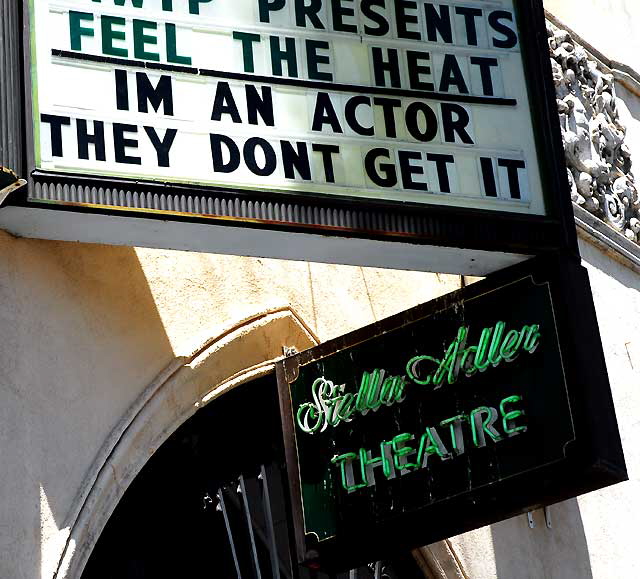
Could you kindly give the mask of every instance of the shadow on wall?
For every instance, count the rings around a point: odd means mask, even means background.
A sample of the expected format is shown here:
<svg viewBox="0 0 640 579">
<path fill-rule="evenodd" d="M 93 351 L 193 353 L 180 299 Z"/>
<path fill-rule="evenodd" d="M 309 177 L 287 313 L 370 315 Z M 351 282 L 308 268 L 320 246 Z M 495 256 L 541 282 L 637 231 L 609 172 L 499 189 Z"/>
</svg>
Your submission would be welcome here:
<svg viewBox="0 0 640 579">
<path fill-rule="evenodd" d="M 104 441 L 142 389 L 174 356 L 135 251 L 130 248 L 16 239 L 0 231 L 0 327 L 4 328 L 0 355 L 0 446 L 5 467 L 0 473 L 0 486 L 4 500 L 0 502 L 0 578 L 51 577 L 65 543 L 64 529 L 72 525 L 82 500 L 90 465 L 105 451 Z"/>
<path fill-rule="evenodd" d="M 550 506 L 551 529 L 546 527 L 543 509 L 533 512 L 535 528 L 530 529 L 526 515 L 521 515 L 491 526 L 497 579 L 592 579 L 590 557 L 579 506 L 576 498 Z"/>
</svg>

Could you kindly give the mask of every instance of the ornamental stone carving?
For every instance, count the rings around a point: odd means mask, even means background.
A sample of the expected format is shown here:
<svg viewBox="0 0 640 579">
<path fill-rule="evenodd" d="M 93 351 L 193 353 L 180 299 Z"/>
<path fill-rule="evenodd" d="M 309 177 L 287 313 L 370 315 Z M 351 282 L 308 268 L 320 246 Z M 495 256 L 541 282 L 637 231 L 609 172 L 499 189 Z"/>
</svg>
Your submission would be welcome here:
<svg viewBox="0 0 640 579">
<path fill-rule="evenodd" d="M 613 75 L 603 72 L 596 61 L 588 55 L 585 49 L 575 43 L 568 32 L 547 23 L 547 30 L 554 81 L 572 199 L 577 204 L 603 220 L 628 238 L 636 242 L 640 239 L 640 200 L 631 170 L 630 152 L 624 142 L 626 129 L 620 120 L 617 108 Z"/>
</svg>

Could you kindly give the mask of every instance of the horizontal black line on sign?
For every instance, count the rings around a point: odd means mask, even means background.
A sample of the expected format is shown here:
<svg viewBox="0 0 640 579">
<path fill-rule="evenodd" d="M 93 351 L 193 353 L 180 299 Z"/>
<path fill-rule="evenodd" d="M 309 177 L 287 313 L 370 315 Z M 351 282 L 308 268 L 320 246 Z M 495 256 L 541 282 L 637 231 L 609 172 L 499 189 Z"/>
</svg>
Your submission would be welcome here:
<svg viewBox="0 0 640 579">
<path fill-rule="evenodd" d="M 387 95 L 451 102 L 505 106 L 517 106 L 517 100 L 505 98 L 452 94 L 429 91 L 421 91 L 393 88 L 343 84 L 292 78 L 266 76 L 213 70 L 128 59 L 88 54 L 57 49 L 52 49 L 52 56 L 57 57 L 122 66 L 136 67 L 154 70 L 180 73 L 265 84 L 270 84 L 339 92 Z"/>
</svg>

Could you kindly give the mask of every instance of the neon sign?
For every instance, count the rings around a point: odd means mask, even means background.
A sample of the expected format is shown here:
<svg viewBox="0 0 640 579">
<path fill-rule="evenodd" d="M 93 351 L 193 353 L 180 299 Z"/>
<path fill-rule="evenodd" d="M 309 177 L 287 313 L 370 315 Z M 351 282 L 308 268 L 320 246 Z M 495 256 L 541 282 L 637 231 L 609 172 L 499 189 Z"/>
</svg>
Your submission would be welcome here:
<svg viewBox="0 0 640 579">
<path fill-rule="evenodd" d="M 297 414 L 297 421 L 300 429 L 309 434 L 325 431 L 328 426 L 336 427 L 340 422 L 350 422 L 354 414 L 358 413 L 364 416 L 370 411 L 376 411 L 382 406 L 391 406 L 404 400 L 404 390 L 407 384 L 406 378 L 402 376 L 385 376 L 385 370 L 376 369 L 371 372 L 364 372 L 358 393 L 345 392 L 346 384 L 336 385 L 323 377 L 315 380 L 311 389 L 314 402 L 310 402 L 300 405 Z"/>
<path fill-rule="evenodd" d="M 466 377 L 470 377 L 491 367 L 495 368 L 504 362 L 513 362 L 521 352 L 534 353 L 540 344 L 540 324 L 524 325 L 518 330 L 514 329 L 508 330 L 505 322 L 499 321 L 493 326 L 484 328 L 476 345 L 466 346 L 470 329 L 465 326 L 459 327 L 456 337 L 446 349 L 442 360 L 426 355 L 413 356 L 406 364 L 406 375 L 389 375 L 381 368 L 363 372 L 358 392 L 346 392 L 346 384 L 335 384 L 324 377 L 317 378 L 312 384 L 311 391 L 313 402 L 305 402 L 299 406 L 296 415 L 297 426 L 305 433 L 312 434 L 325 431 L 329 426 L 336 427 L 342 422 L 350 422 L 357 413 L 364 416 L 371 411 L 375 412 L 383 406 L 391 406 L 405 401 L 405 390 L 409 381 L 422 386 L 432 385 L 434 390 L 440 388 L 444 383 L 455 384 L 461 371 Z M 437 368 L 421 379 L 422 366 L 426 363 L 436 364 Z"/>
<path fill-rule="evenodd" d="M 374 457 L 373 452 L 361 447 L 358 452 L 349 452 L 334 456 L 331 462 L 340 468 L 341 482 L 343 489 L 350 493 L 362 488 L 376 485 L 373 469 L 381 465 L 386 480 L 408 474 L 427 467 L 430 455 L 434 455 L 443 461 L 447 461 L 465 453 L 463 425 L 468 425 L 475 448 L 486 447 L 488 438 L 497 443 L 507 437 L 512 437 L 527 431 L 526 423 L 515 424 L 516 419 L 523 420 L 525 412 L 514 406 L 522 401 L 522 396 L 512 395 L 500 401 L 498 409 L 488 406 L 477 407 L 467 414 L 462 414 L 442 420 L 438 425 L 449 429 L 451 444 L 451 452 L 445 445 L 436 427 L 427 427 L 416 445 L 410 445 L 416 438 L 412 433 L 402 433 L 389 440 L 382 441 L 376 450 L 379 454 Z M 415 454 L 414 463 L 408 459 Z M 360 482 L 355 482 L 358 475 Z M 358 470 L 357 476 L 353 470 Z"/>
<path fill-rule="evenodd" d="M 477 346 L 465 347 L 468 334 L 468 328 L 462 326 L 458 331 L 457 336 L 447 349 L 443 359 L 439 360 L 429 356 L 416 356 L 407 363 L 407 374 L 416 384 L 427 385 L 433 384 L 435 390 L 442 386 L 445 378 L 450 385 L 456 382 L 461 370 L 468 378 L 478 371 L 483 372 L 490 367 L 496 367 L 503 362 L 513 362 L 522 351 L 534 353 L 540 343 L 540 326 L 536 324 L 532 325 L 524 325 L 519 331 L 513 329 L 504 334 L 507 325 L 503 322 L 498 322 L 496 326 L 483 329 Z M 424 379 L 418 378 L 420 363 L 427 361 L 437 364 L 438 368 Z"/>
<path fill-rule="evenodd" d="M 378 558 L 427 544 L 626 479 L 626 475 L 586 271 L 574 262 L 556 256 L 514 268 L 283 360 L 277 367 L 290 493 L 299 561 L 317 564 L 332 573 Z"/>
</svg>

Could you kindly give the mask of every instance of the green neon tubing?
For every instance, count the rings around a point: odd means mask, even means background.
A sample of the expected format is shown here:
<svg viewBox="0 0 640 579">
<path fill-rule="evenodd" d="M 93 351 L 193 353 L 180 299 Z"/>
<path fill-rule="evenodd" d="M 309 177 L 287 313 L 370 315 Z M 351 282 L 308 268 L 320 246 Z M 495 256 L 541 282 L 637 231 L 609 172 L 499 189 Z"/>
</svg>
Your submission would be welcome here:
<svg viewBox="0 0 640 579">
<path fill-rule="evenodd" d="M 446 377 L 448 384 L 454 384 L 457 378 L 457 361 L 460 348 L 464 346 L 468 332 L 468 328 L 461 326 L 455 339 L 450 345 L 440 365 L 433 377 L 434 390 L 441 387 Z"/>
<path fill-rule="evenodd" d="M 412 454 L 415 450 L 413 447 L 407 446 L 401 446 L 413 438 L 413 435 L 408 433 L 404 433 L 394 437 L 391 442 L 392 448 L 394 455 L 394 464 L 397 470 L 410 470 L 418 467 L 418 463 L 406 462 L 404 465 L 400 464 L 399 459 L 405 456 Z"/>
<path fill-rule="evenodd" d="M 478 346 L 471 346 L 466 348 L 461 358 L 460 365 L 460 369 L 464 372 L 467 377 L 471 377 L 476 373 L 478 369 L 475 365 L 475 358 L 473 361 L 468 357 L 472 354 L 476 354 L 477 357 Z"/>
<path fill-rule="evenodd" d="M 445 380 L 453 385 L 458 379 L 461 370 L 469 378 L 478 371 L 482 372 L 491 366 L 496 367 L 502 362 L 512 362 L 522 349 L 532 353 L 540 346 L 540 324 L 524 325 L 520 331 L 510 330 L 505 337 L 506 322 L 498 321 L 494 327 L 486 327 L 482 330 L 478 345 L 465 348 L 469 333 L 469 327 L 459 326 L 456 337 L 447 348 L 443 360 L 426 355 L 415 356 L 408 361 L 405 368 L 409 381 L 419 385 L 433 385 L 434 390 L 440 388 Z M 371 372 L 363 372 L 358 393 L 344 392 L 346 385 L 335 385 L 323 377 L 315 380 L 312 386 L 314 402 L 303 403 L 295 416 L 302 431 L 311 434 L 325 430 L 327 426 L 337 427 L 340 422 L 349 422 L 355 413 L 365 415 L 371 410 L 375 412 L 383 405 L 390 406 L 405 401 L 405 387 L 410 384 L 404 376 L 385 376 L 385 369 L 375 369 Z M 495 441 L 500 440 L 500 436 L 492 426 L 495 420 L 492 415 L 484 421 L 482 429 Z M 419 363 L 427 361 L 436 364 L 436 369 L 423 379 L 417 376 Z M 478 444 L 478 426 L 473 423 L 474 444 Z M 459 450 L 463 445 L 454 443 L 454 450 Z M 316 422 L 312 426 L 307 425 L 310 418 Z M 511 419 L 518 417 L 511 414 Z"/>
<path fill-rule="evenodd" d="M 431 384 L 432 376 L 430 373 L 425 380 L 420 380 L 414 372 L 414 366 L 423 361 L 430 361 L 435 363 L 439 365 L 441 361 L 437 359 L 430 356 L 423 355 L 413 357 L 409 360 L 406 366 L 406 372 L 409 378 L 415 383 L 419 385 L 427 385 Z"/>
<path fill-rule="evenodd" d="M 540 343 L 541 336 L 540 329 L 540 325 L 534 323 L 531 328 L 524 343 L 523 347 L 527 352 L 532 353 L 536 350 Z"/>
<path fill-rule="evenodd" d="M 333 398 L 327 400 L 327 424 L 333 427 L 337 426 L 341 422 L 341 418 L 339 417 L 337 400 Z"/>
<path fill-rule="evenodd" d="M 319 412 L 314 403 L 309 402 L 301 405 L 298 409 L 296 417 L 297 424 L 302 431 L 309 434 L 313 434 L 319 430 L 323 421 L 323 414 Z M 306 409 L 306 418 L 311 417 L 313 420 L 313 415 L 317 413 L 316 424 L 312 427 L 306 426 L 307 422 L 302 420 L 302 414 Z"/>
<path fill-rule="evenodd" d="M 514 436 L 520 433 L 526 432 L 528 426 L 524 425 L 514 427 L 510 427 L 508 423 L 526 414 L 523 410 L 514 410 L 507 412 L 505 409 L 505 405 L 509 404 L 513 404 L 523 401 L 522 396 L 515 395 L 506 398 L 500 402 L 500 412 L 503 418 L 502 423 L 504 432 L 509 436 Z"/>
<path fill-rule="evenodd" d="M 522 340 L 522 331 L 518 332 L 517 330 L 513 329 L 506 333 L 506 335 L 500 348 L 500 357 L 506 362 L 512 362 L 518 355 L 518 345 Z"/>
<path fill-rule="evenodd" d="M 367 410 L 366 400 L 369 390 L 370 386 L 371 376 L 368 372 L 363 372 L 360 387 L 356 397 L 356 409 L 361 413 Z"/>
<path fill-rule="evenodd" d="M 367 450 L 362 447 L 359 451 L 362 477 L 365 482 L 369 480 L 367 478 L 366 467 L 369 466 L 376 466 L 382 463 L 383 473 L 387 479 L 391 477 L 393 464 L 388 459 L 385 452 L 386 446 L 390 445 L 391 443 L 384 441 L 380 443 L 380 456 L 369 459 L 367 456 Z"/>
<path fill-rule="evenodd" d="M 406 377 L 402 376 L 397 376 L 396 379 L 395 390 L 394 394 L 395 402 L 400 403 L 404 402 L 405 398 L 405 389 L 407 385 Z"/>
<path fill-rule="evenodd" d="M 337 415 L 341 421 L 348 422 L 352 420 L 351 416 L 353 415 L 356 410 L 355 403 L 355 398 L 354 394 L 350 393 L 346 393 L 340 403 L 339 407 L 337 411 Z"/>
<path fill-rule="evenodd" d="M 506 326 L 506 322 L 498 321 L 493 332 L 493 333 L 488 355 L 488 360 L 491 365 L 495 367 L 500 363 L 501 357 L 499 352 L 499 348 L 502 341 L 502 335 Z"/>
<path fill-rule="evenodd" d="M 390 376 L 385 378 L 381 385 L 380 390 L 379 397 L 379 401 L 382 405 L 389 406 L 394 403 L 393 398 L 395 387 L 395 377 Z"/>
<path fill-rule="evenodd" d="M 482 406 L 473 410 L 470 415 L 470 418 L 473 440 L 475 447 L 480 447 L 477 432 L 477 426 L 475 416 L 483 413 L 487 413 L 487 418 L 482 421 L 481 429 L 491 437 L 494 442 L 497 442 L 501 440 L 500 435 L 496 433 L 490 428 L 497 418 L 497 413 L 495 409 L 487 406 Z"/>
<path fill-rule="evenodd" d="M 367 450 L 361 447 L 359 451 L 360 463 L 361 475 L 363 480 L 368 484 L 367 471 L 367 466 L 375 466 L 379 464 L 383 461 L 382 457 L 377 457 L 369 459 L 367 456 Z"/>
<path fill-rule="evenodd" d="M 386 455 L 386 447 L 391 443 L 384 441 L 380 444 L 381 455 L 384 475 L 388 480 L 392 473 L 393 464 L 388 459 Z"/>
<path fill-rule="evenodd" d="M 374 369 L 371 375 L 371 379 L 369 382 L 369 390 L 366 399 L 366 406 L 375 412 L 382 404 L 379 399 L 379 394 L 382 388 L 384 375 L 382 370 Z"/>
<path fill-rule="evenodd" d="M 449 426 L 451 438 L 452 446 L 453 450 L 458 454 L 459 448 L 458 443 L 455 431 L 455 425 L 458 421 L 459 423 L 467 421 L 466 415 L 457 415 L 457 416 L 447 419 L 441 422 L 440 425 L 444 427 Z"/>
<path fill-rule="evenodd" d="M 441 459 L 446 460 L 451 458 L 451 454 L 442 452 L 442 448 L 444 446 L 435 428 L 430 426 L 426 431 L 432 446 L 436 448 L 436 453 Z"/>
<path fill-rule="evenodd" d="M 345 453 L 345 454 L 333 457 L 331 460 L 332 464 L 340 462 L 340 466 L 342 485 L 344 489 L 348 492 L 352 492 L 366 486 L 366 482 L 354 485 L 349 485 L 346 476 L 345 465 L 347 461 L 351 461 L 357 459 L 356 453 Z"/>
<path fill-rule="evenodd" d="M 478 371 L 483 372 L 490 366 L 488 351 L 493 328 L 484 328 L 482 331 L 474 362 L 474 366 Z"/>
<path fill-rule="evenodd" d="M 441 452 L 434 440 L 429 428 L 427 428 L 424 434 L 421 436 L 419 449 L 418 452 L 418 457 L 417 463 L 420 467 L 424 466 L 425 457 L 433 454 L 437 454 L 438 456 L 442 456 Z M 428 439 L 430 443 L 429 446 L 425 444 Z"/>
</svg>

